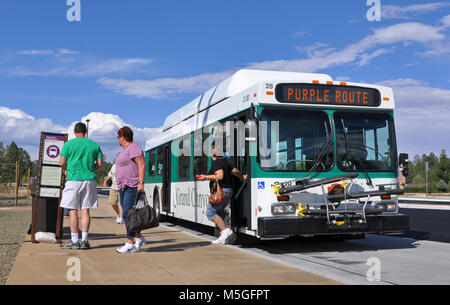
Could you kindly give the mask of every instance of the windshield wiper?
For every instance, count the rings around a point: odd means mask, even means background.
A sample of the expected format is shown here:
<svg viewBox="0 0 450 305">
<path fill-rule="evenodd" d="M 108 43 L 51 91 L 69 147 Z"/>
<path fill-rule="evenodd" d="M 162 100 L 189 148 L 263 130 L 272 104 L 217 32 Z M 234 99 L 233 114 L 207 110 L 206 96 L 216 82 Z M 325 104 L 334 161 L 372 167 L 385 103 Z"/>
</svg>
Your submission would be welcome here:
<svg viewBox="0 0 450 305">
<path fill-rule="evenodd" d="M 310 170 L 306 176 L 307 178 L 312 172 L 316 171 L 317 168 L 322 161 L 323 157 L 329 152 L 329 147 L 332 142 L 333 142 L 328 132 L 328 130 L 326 122 L 324 122 L 326 135 L 326 140 L 327 138 L 325 145 L 324 145 L 322 150 L 319 155 L 316 159 L 313 165 Z M 312 177 L 309 178 L 313 178 L 318 175 L 318 172 L 316 172 L 316 174 Z"/>
<path fill-rule="evenodd" d="M 357 162 L 360 167 L 361 167 L 363 174 L 366 179 L 368 185 L 373 187 L 373 183 L 365 168 L 363 164 L 363 162 L 359 156 L 354 154 L 350 147 L 347 135 L 346 127 L 343 119 L 341 117 L 341 122 L 343 129 L 343 138 L 346 151 L 346 155 L 352 156 L 352 159 Z"/>
</svg>

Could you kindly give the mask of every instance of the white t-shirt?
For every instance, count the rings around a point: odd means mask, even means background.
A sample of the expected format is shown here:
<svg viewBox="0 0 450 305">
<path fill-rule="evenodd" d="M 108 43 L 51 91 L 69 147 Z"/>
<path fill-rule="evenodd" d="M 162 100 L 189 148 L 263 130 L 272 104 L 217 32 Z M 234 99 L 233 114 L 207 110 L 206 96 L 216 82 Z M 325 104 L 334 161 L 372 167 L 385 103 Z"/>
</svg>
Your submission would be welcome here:
<svg viewBox="0 0 450 305">
<path fill-rule="evenodd" d="M 117 192 L 118 188 L 115 176 L 116 166 L 116 164 L 112 164 L 114 165 L 111 168 L 111 169 L 108 174 L 108 177 L 110 177 L 112 182 L 111 189 L 116 190 Z"/>
</svg>

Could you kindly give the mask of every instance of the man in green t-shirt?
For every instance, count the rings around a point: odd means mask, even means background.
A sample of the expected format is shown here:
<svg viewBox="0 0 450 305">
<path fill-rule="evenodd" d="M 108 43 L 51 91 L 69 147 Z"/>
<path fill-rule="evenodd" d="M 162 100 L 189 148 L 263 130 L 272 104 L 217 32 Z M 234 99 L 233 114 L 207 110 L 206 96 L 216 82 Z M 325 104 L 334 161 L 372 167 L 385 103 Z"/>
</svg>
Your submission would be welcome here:
<svg viewBox="0 0 450 305">
<path fill-rule="evenodd" d="M 80 122 L 76 124 L 74 130 L 75 138 L 65 143 L 60 154 L 60 166 L 67 165 L 67 176 L 60 207 L 69 209 L 70 224 L 71 232 L 71 240 L 61 245 L 61 248 L 70 249 L 91 249 L 88 240 L 88 234 L 90 223 L 90 217 L 89 208 L 98 208 L 95 170 L 103 167 L 103 155 L 99 145 L 95 142 L 85 137 L 87 129 L 85 124 Z M 82 243 L 79 242 L 78 231 L 79 227 L 78 212 L 79 207 L 81 209 L 82 219 Z"/>
</svg>

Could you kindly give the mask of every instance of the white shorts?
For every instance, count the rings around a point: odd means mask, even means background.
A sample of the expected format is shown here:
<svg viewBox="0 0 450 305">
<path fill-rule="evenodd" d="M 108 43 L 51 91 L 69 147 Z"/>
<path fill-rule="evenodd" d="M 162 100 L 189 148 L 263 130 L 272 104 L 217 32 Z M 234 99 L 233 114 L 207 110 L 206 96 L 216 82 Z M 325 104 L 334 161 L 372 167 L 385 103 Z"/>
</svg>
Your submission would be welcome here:
<svg viewBox="0 0 450 305">
<path fill-rule="evenodd" d="M 85 209 L 96 208 L 98 207 L 97 194 L 96 181 L 66 181 L 64 189 L 62 194 L 62 198 L 60 206 L 61 208 L 74 209 Z"/>
</svg>

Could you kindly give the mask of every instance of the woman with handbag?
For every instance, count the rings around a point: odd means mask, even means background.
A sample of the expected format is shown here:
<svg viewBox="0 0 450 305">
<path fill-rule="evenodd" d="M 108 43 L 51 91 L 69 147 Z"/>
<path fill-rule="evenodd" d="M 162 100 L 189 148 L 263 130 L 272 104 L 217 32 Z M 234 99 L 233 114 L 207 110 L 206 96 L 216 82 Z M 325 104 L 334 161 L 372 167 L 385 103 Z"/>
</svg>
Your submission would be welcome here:
<svg viewBox="0 0 450 305">
<path fill-rule="evenodd" d="M 246 177 L 241 175 L 238 169 L 233 167 L 227 160 L 223 158 L 221 149 L 212 145 L 211 150 L 212 161 L 211 168 L 208 175 L 199 175 L 198 178 L 201 181 L 210 180 L 210 184 L 211 194 L 209 202 L 207 206 L 206 215 L 210 221 L 214 222 L 220 231 L 220 237 L 211 243 L 218 244 L 234 243 L 236 236 L 234 232 L 229 228 L 226 225 L 224 221 L 225 217 L 225 208 L 230 204 L 233 193 L 231 174 L 238 176 L 242 179 L 246 179 Z"/>
<path fill-rule="evenodd" d="M 126 227 L 128 223 L 127 212 L 134 206 L 138 193 L 145 191 L 144 190 L 145 161 L 143 152 L 139 145 L 133 142 L 133 131 L 128 127 L 126 126 L 119 129 L 118 134 L 118 142 L 124 149 L 116 158 L 116 179 L 117 185 L 120 191 L 120 202 L 122 206 L 122 214 L 125 225 Z M 127 232 L 127 242 L 121 248 L 117 249 L 117 253 L 129 253 L 138 251 L 147 242 L 140 232 Z M 135 242 L 133 238 L 137 237 Z"/>
</svg>

